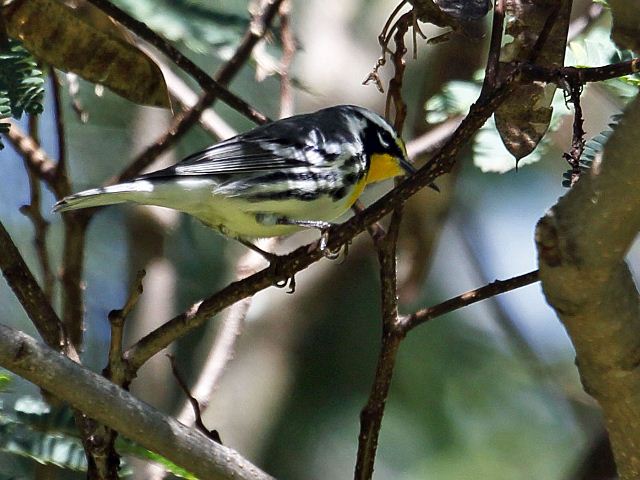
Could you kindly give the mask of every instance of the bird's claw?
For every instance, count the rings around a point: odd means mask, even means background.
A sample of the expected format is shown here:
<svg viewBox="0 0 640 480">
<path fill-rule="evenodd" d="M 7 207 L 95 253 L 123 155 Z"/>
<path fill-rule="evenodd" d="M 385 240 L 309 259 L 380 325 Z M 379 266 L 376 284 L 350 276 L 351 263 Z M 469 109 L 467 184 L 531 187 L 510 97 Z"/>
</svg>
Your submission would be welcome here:
<svg viewBox="0 0 640 480">
<path fill-rule="evenodd" d="M 330 260 L 336 260 L 340 255 L 342 249 L 341 247 L 336 250 L 331 251 L 327 249 L 323 251 L 323 253 L 324 257 Z"/>
<path fill-rule="evenodd" d="M 274 285 L 278 288 L 284 288 L 289 287 L 289 290 L 285 293 L 292 294 L 295 292 L 296 286 L 295 274 L 290 277 L 286 278 L 276 281 Z"/>
<path fill-rule="evenodd" d="M 349 242 L 339 246 L 337 249 L 332 250 L 328 248 L 328 239 L 329 229 L 325 230 L 322 230 L 321 235 L 319 242 L 318 248 L 322 253 L 324 257 L 330 260 L 335 260 L 339 258 L 342 250 L 344 246 L 345 258 L 348 253 Z"/>
<path fill-rule="evenodd" d="M 284 288 L 289 287 L 288 294 L 294 294 L 296 286 L 295 273 L 289 277 L 284 277 L 279 280 L 275 281 L 274 285 L 278 288 Z M 273 271 L 275 277 L 281 277 L 282 273 L 280 270 L 279 261 L 278 263 L 279 256 L 274 254 L 272 259 L 270 261 L 270 267 Z"/>
</svg>

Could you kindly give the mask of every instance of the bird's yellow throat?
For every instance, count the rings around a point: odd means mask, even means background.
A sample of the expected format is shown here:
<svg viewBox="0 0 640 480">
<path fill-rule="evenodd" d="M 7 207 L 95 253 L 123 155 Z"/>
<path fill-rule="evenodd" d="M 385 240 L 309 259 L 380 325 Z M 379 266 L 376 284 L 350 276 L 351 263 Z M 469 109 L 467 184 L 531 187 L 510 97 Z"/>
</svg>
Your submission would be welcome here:
<svg viewBox="0 0 640 480">
<path fill-rule="evenodd" d="M 395 157 L 387 153 L 382 154 L 373 154 L 371 157 L 371 162 L 366 181 L 368 184 L 388 179 L 404 174 L 404 171 Z"/>
</svg>

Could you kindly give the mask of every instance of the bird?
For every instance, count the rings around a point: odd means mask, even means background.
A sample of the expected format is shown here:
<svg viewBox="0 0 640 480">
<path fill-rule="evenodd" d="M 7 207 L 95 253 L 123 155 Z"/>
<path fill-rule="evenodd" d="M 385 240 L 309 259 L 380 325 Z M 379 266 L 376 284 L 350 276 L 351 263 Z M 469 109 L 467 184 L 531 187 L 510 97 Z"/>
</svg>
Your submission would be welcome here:
<svg viewBox="0 0 640 480">
<path fill-rule="evenodd" d="M 318 229 L 321 233 L 320 249 L 324 250 L 327 243 L 326 233 L 336 220 L 349 210 L 359 198 L 367 185 L 400 176 L 411 175 L 416 171 L 409 160 L 403 140 L 386 120 L 372 111 L 356 105 L 337 105 L 309 113 L 296 115 L 269 123 L 215 144 L 186 158 L 172 166 L 136 177 L 122 183 L 85 190 L 65 197 L 54 205 L 54 213 L 128 202 L 172 208 L 191 215 L 209 227 L 240 242 L 272 261 L 274 255 L 259 248 L 252 241 L 259 238 L 285 236 L 304 229 Z"/>
</svg>

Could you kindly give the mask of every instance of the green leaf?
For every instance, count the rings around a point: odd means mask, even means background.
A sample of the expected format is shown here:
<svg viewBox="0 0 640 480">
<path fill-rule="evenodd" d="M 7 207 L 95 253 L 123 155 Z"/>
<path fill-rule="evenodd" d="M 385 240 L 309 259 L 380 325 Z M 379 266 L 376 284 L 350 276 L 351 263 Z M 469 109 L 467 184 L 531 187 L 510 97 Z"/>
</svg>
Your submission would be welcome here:
<svg viewBox="0 0 640 480">
<path fill-rule="evenodd" d="M 0 392 L 3 391 L 7 390 L 8 387 L 12 380 L 12 378 L 9 374 L 3 373 L 0 372 Z M 0 122 L 0 133 L 3 133 L 2 128 L 3 124 L 8 126 L 8 124 Z"/>
<path fill-rule="evenodd" d="M 580 67 L 594 67 L 606 65 L 612 63 L 626 61 L 634 58 L 633 52 L 629 50 L 619 49 L 611 39 L 609 29 L 599 26 L 588 30 L 584 36 L 579 37 L 570 43 L 566 56 L 568 65 L 572 65 Z M 634 74 L 599 82 L 598 85 L 607 89 L 609 93 L 625 101 L 629 101 L 637 95 L 640 84 L 640 78 L 638 74 Z"/>
<path fill-rule="evenodd" d="M 432 124 L 441 122 L 452 116 L 462 115 L 467 113 L 472 103 L 478 98 L 480 91 L 480 85 L 478 82 L 460 81 L 455 80 L 445 84 L 441 92 L 433 96 L 425 103 L 426 117 L 427 122 Z"/>
<path fill-rule="evenodd" d="M 5 46 L 0 47 L 0 118 L 11 116 L 18 118 L 25 112 L 32 114 L 40 114 L 43 110 L 44 80 L 43 73 L 39 69 L 36 61 L 20 42 L 14 39 L 9 39 Z M 7 113 L 7 105 L 11 114 Z"/>
<path fill-rule="evenodd" d="M 249 17 L 246 8 L 246 2 L 238 2 L 234 5 L 226 1 L 227 6 L 220 6 L 215 2 L 205 2 L 193 0 L 118 0 L 114 2 L 137 18 L 144 21 L 149 27 L 171 41 L 180 42 L 194 52 L 204 54 L 217 53 L 218 49 L 238 42 L 249 24 Z"/>
<path fill-rule="evenodd" d="M 139 458 L 152 461 L 159 464 L 167 471 L 178 477 L 190 480 L 198 480 L 197 477 L 192 474 L 185 469 L 176 465 L 171 461 L 160 455 L 144 448 L 126 438 L 118 437 L 116 443 L 116 447 L 119 453 L 126 454 Z"/>
<path fill-rule="evenodd" d="M 479 81 L 459 81 L 455 80 L 446 84 L 440 93 L 430 98 L 425 104 L 427 120 L 432 123 L 445 120 L 451 116 L 464 114 L 468 112 L 470 106 L 478 97 L 481 87 Z M 490 172 L 505 173 L 517 167 L 513 157 L 505 148 L 492 118 L 483 126 L 475 137 L 473 145 L 474 164 L 484 172 Z M 552 104 L 553 112 L 549 126 L 549 131 L 554 131 L 559 128 L 562 118 L 570 113 L 564 103 L 564 99 L 562 93 L 557 93 L 554 97 Z M 548 147 L 548 136 L 545 136 L 534 151 L 519 161 L 518 166 L 534 163 L 539 160 Z"/>
</svg>

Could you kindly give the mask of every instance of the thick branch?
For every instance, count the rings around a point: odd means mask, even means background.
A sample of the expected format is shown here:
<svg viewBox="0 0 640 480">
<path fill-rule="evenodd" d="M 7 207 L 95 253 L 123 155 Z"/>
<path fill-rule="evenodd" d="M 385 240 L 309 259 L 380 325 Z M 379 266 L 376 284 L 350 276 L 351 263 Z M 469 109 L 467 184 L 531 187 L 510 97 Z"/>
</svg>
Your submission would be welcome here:
<svg viewBox="0 0 640 480">
<path fill-rule="evenodd" d="M 236 452 L 210 440 L 200 432 L 186 427 L 170 417 L 164 415 L 99 375 L 84 368 L 25 334 L 9 327 L 0 324 L 0 365 L 36 384 L 98 421 L 118 431 L 128 438 L 182 466 L 204 480 L 238 479 L 265 480 L 272 478 L 244 459 Z"/>
<path fill-rule="evenodd" d="M 539 256 L 540 276 L 545 294 L 568 331 L 576 350 L 578 367 L 585 388 L 602 406 L 620 475 L 624 479 L 640 479 L 640 369 L 640 299 L 624 257 L 640 229 L 640 171 L 637 167 L 636 148 L 637 126 L 640 121 L 640 100 L 636 99 L 630 106 L 606 146 L 603 162 L 581 177 L 574 188 L 539 222 L 536 234 Z"/>
</svg>

